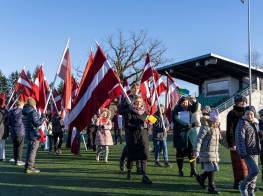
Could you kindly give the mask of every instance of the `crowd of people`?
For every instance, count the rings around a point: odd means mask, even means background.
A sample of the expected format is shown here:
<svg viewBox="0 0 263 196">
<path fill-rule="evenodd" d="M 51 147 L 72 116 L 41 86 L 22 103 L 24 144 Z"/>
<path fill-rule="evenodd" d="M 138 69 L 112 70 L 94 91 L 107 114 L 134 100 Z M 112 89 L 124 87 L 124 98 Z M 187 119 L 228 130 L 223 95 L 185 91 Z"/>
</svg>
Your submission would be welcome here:
<svg viewBox="0 0 263 196">
<path fill-rule="evenodd" d="M 242 195 L 255 195 L 254 191 L 259 191 L 256 187 L 256 182 L 259 171 L 258 164 L 258 155 L 263 164 L 263 157 L 261 145 L 263 144 L 263 109 L 259 111 L 259 115 L 262 120 L 256 119 L 256 109 L 252 106 L 247 106 L 247 98 L 241 94 L 235 97 L 235 105 L 229 113 L 227 117 L 227 124 L 226 137 L 222 136 L 220 126 L 221 118 L 219 113 L 216 109 L 212 112 L 209 106 L 202 107 L 194 97 L 181 97 L 178 101 L 172 112 L 173 132 L 173 147 L 176 148 L 176 161 L 178 168 L 178 173 L 180 177 L 184 177 L 183 167 L 184 157 L 188 157 L 191 169 L 190 176 L 195 177 L 200 186 L 205 189 L 206 187 L 205 182 L 208 177 L 208 193 L 215 194 L 221 193 L 216 189 L 215 182 L 215 172 L 219 170 L 219 144 L 230 150 L 234 178 L 233 189 L 239 189 Z M 165 114 L 165 107 L 161 105 L 157 112 L 153 115 L 157 121 L 151 125 L 146 121 L 147 117 L 147 113 L 143 99 L 139 96 L 140 86 L 134 83 L 131 88 L 131 94 L 123 99 L 119 108 L 119 114 L 123 116 L 123 128 L 125 132 L 126 145 L 124 147 L 120 159 L 120 170 L 125 171 L 127 166 L 127 180 L 132 180 L 131 171 L 135 160 L 136 164 L 137 173 L 142 175 L 142 182 L 148 184 L 154 183 L 149 178 L 147 174 L 147 161 L 150 157 L 149 135 L 152 130 L 152 138 L 154 146 L 154 155 L 155 161 L 154 166 L 158 167 L 162 167 L 159 156 L 162 152 L 164 161 L 163 167 L 172 167 L 168 161 L 167 141 L 167 133 L 170 128 L 170 124 L 168 119 Z M 47 136 L 45 142 L 41 143 L 42 148 L 55 155 L 59 155 L 62 153 L 61 148 L 63 141 L 63 135 L 65 126 L 62 118 L 60 108 L 53 116 L 48 108 L 46 114 L 39 114 L 36 110 L 36 103 L 33 98 L 29 98 L 26 104 L 20 100 L 15 104 L 18 106 L 9 113 L 6 109 L 0 107 L 0 152 L 3 159 L 4 147 L 4 141 L 8 138 L 9 130 L 13 139 L 14 165 L 24 165 L 24 173 L 36 173 L 41 171 L 34 167 L 35 158 L 39 147 L 41 135 L 39 128 L 46 119 L 48 130 Z M 96 152 L 96 160 L 99 161 L 101 150 L 104 155 L 104 162 L 108 164 L 109 146 L 113 145 L 113 141 L 111 133 L 112 126 L 111 113 L 108 109 L 104 108 L 101 112 L 93 116 L 90 123 L 87 127 L 88 140 L 86 147 Z M 80 151 L 80 145 L 83 131 L 77 130 L 78 146 L 78 156 L 81 156 Z M 22 161 L 23 146 L 25 137 L 27 141 L 27 149 L 25 162 Z M 123 142 L 121 130 L 116 130 L 115 137 L 115 144 L 117 145 L 119 136 L 121 144 Z M 196 170 L 196 163 L 200 162 L 200 169 L 205 172 L 199 175 Z M 183 119 L 183 115 L 187 114 L 187 120 Z M 4 101 L 0 99 L 0 106 Z"/>
</svg>

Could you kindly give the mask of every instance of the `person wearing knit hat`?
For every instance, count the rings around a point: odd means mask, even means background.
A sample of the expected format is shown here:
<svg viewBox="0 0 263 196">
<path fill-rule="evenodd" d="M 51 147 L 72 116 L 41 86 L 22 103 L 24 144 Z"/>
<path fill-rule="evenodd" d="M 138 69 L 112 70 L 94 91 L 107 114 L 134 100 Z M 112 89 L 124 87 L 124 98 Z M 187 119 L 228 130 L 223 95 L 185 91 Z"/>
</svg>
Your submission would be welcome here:
<svg viewBox="0 0 263 196">
<path fill-rule="evenodd" d="M 237 94 L 239 95 L 236 95 L 234 101 L 235 101 L 235 105 L 234 105 L 232 110 L 228 113 L 227 118 L 227 122 L 226 137 L 230 151 L 232 166 L 234 179 L 233 188 L 239 190 L 239 186 L 241 181 L 245 179 L 248 173 L 248 169 L 243 159 L 240 159 L 238 152 L 236 150 L 235 133 L 238 122 L 243 116 L 243 111 L 247 104 L 247 100 L 246 97 L 241 94 Z"/>
<path fill-rule="evenodd" d="M 0 98 L 0 161 L 4 161 L 6 160 L 5 157 L 5 141 L 8 137 L 9 133 L 9 126 L 7 126 L 8 118 L 8 111 L 6 109 L 2 108 L 3 100 L 4 99 Z"/>
<path fill-rule="evenodd" d="M 220 115 L 217 109 L 215 110 L 211 113 L 211 114 L 209 118 L 210 121 L 214 122 L 218 122 L 219 123 L 221 119 Z"/>
<path fill-rule="evenodd" d="M 258 155 L 261 155 L 261 147 L 260 140 L 263 136 L 263 130 L 259 130 L 258 121 L 255 117 L 256 111 L 254 106 L 246 106 L 243 113 L 244 115 L 239 121 L 236 130 L 235 134 L 237 151 L 240 158 L 244 160 L 248 168 L 248 175 L 239 186 L 239 188 L 241 195 L 255 195 L 254 192 L 255 190 L 257 177 L 259 172 L 258 165 Z"/>
<path fill-rule="evenodd" d="M 203 107 L 203 116 L 210 116 L 211 112 L 211 107 L 207 105 Z"/>
<path fill-rule="evenodd" d="M 24 124 L 26 135 L 25 134 L 27 141 L 27 149 L 24 173 L 37 173 L 41 171 L 37 169 L 34 166 L 36 154 L 39 146 L 41 135 L 39 127 L 44 123 L 45 119 L 45 115 L 41 113 L 41 118 L 39 115 L 37 111 L 36 110 L 36 102 L 33 98 L 29 98 L 27 102 L 28 103 L 24 105 L 22 112 L 23 117 L 22 119 Z"/>
<path fill-rule="evenodd" d="M 243 94 L 240 94 L 236 95 L 234 100 L 235 102 L 236 107 L 239 103 L 244 102 L 247 104 L 247 100 L 246 96 L 243 95 Z"/>
<path fill-rule="evenodd" d="M 202 188 L 205 188 L 205 181 L 208 176 L 208 193 L 213 194 L 219 194 L 220 192 L 216 189 L 214 181 L 215 171 L 219 171 L 219 164 L 218 166 L 219 158 L 219 143 L 226 148 L 228 148 L 227 142 L 225 138 L 221 136 L 220 123 L 221 118 L 217 109 L 211 113 L 209 120 L 207 116 L 202 117 L 201 120 L 202 125 L 198 134 L 194 148 L 195 154 L 194 152 L 195 157 L 200 157 L 200 161 L 201 165 L 200 169 L 205 171 L 202 175 L 196 176 L 196 179 Z"/>
<path fill-rule="evenodd" d="M 173 145 L 177 152 L 176 157 L 180 177 L 184 177 L 183 168 L 184 157 L 188 157 L 189 160 L 196 158 L 192 155 L 194 155 L 193 147 L 195 143 L 197 135 L 196 128 L 195 130 L 194 124 L 194 120 L 193 113 L 197 112 L 198 107 L 198 103 L 196 99 L 197 98 L 191 97 L 187 98 L 183 97 L 178 101 L 178 103 L 175 107 L 172 113 L 172 122 L 174 123 L 173 132 Z M 190 177 L 198 175 L 196 171 L 196 160 L 192 161 L 194 162 L 190 162 L 191 171 L 190 173 Z M 182 116 L 179 114 L 189 114 L 189 118 L 188 122 L 185 121 L 179 118 Z M 191 104 L 189 104 L 189 99 L 191 99 Z"/>
</svg>

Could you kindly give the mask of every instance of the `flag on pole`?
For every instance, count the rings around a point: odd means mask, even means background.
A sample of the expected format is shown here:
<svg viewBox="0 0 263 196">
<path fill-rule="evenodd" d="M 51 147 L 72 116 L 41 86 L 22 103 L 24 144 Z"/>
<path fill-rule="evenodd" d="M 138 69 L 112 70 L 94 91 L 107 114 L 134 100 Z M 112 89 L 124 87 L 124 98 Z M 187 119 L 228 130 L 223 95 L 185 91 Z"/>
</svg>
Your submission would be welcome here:
<svg viewBox="0 0 263 196">
<path fill-rule="evenodd" d="M 119 96 L 122 92 L 119 84 L 120 82 L 107 59 L 106 58 L 101 49 L 99 45 L 91 67 L 87 74 L 79 93 L 75 102 L 75 106 L 72 110 L 68 122 L 71 126 L 76 127 L 80 132 L 90 123 L 91 119 L 105 102 L 108 98 L 113 100 Z"/>
<path fill-rule="evenodd" d="M 73 103 L 75 99 L 76 98 L 79 87 L 79 86 L 76 79 L 75 80 L 75 76 L 72 81 L 71 90 L 71 98 Z"/>
<path fill-rule="evenodd" d="M 21 73 L 17 83 L 14 89 L 14 91 L 27 96 L 30 96 L 32 92 L 32 86 L 31 82 L 28 78 L 26 74 L 23 69 Z"/>
<path fill-rule="evenodd" d="M 154 72 L 155 87 L 156 85 L 157 96 L 160 97 L 161 93 L 164 92 L 167 88 L 161 77 L 159 75 L 156 69 Z"/>
<path fill-rule="evenodd" d="M 4 91 L 0 97 L 1 98 L 3 99 L 3 104 L 1 106 L 3 109 L 5 105 L 5 93 Z"/>
<path fill-rule="evenodd" d="M 74 127 L 73 129 L 70 125 L 69 127 L 69 131 L 67 140 L 66 145 L 67 148 L 71 148 L 71 152 L 75 154 L 75 155 L 78 154 L 78 146 L 77 133 L 77 129 Z"/>
<path fill-rule="evenodd" d="M 184 97 L 188 97 L 188 96 L 190 92 L 191 91 L 189 91 L 186 89 L 180 89 L 180 96 Z"/>
<path fill-rule="evenodd" d="M 116 132 L 116 130 L 122 128 L 122 115 L 119 115 L 119 112 L 118 110 L 115 118 L 114 128 L 114 132 Z M 123 88 L 128 96 L 129 96 L 130 92 L 131 93 L 128 82 L 125 76 L 123 83 Z M 119 110 L 119 108 L 121 104 L 121 103 L 124 98 L 123 94 L 121 94 L 120 97 L 118 109 Z"/>
<path fill-rule="evenodd" d="M 36 106 L 41 113 L 45 112 L 44 111 L 45 106 L 47 101 L 47 91 L 49 88 L 48 82 L 47 81 L 43 70 L 43 66 L 41 66 L 35 80 L 33 87 L 33 91 L 31 95 L 31 97 L 35 99 L 36 101 Z"/>
<path fill-rule="evenodd" d="M 61 105 L 64 111 L 64 113 L 67 113 L 71 108 L 71 69 L 70 64 L 69 47 L 66 52 L 61 65 L 58 70 L 57 74 L 63 81 L 64 79 L 64 85 L 61 102 Z"/>
<path fill-rule="evenodd" d="M 148 109 L 147 106 L 151 105 L 151 91 L 149 83 L 149 79 L 153 76 L 153 71 L 151 65 L 150 56 L 148 52 L 147 55 L 145 63 L 144 72 L 142 76 L 140 87 L 141 91 L 142 99 L 145 100 L 146 104 L 146 109 L 148 113 Z"/>
<path fill-rule="evenodd" d="M 54 102 L 55 101 L 57 107 L 60 108 L 61 108 L 61 98 L 56 89 L 54 87 L 53 95 L 54 99 L 52 103 L 51 110 L 52 115 L 54 115 L 56 111 L 56 108 Z"/>
<path fill-rule="evenodd" d="M 81 89 L 84 81 L 89 70 L 92 64 L 93 60 L 93 52 L 91 52 L 89 59 L 86 66 L 85 70 L 83 74 L 82 79 L 79 86 L 79 89 Z M 77 96 L 79 92 L 78 90 L 77 94 Z"/>
<path fill-rule="evenodd" d="M 10 108 L 14 103 L 14 97 L 12 97 L 10 101 L 9 105 L 6 106 L 6 108 L 9 112 L 10 113 L 11 111 L 12 110 L 9 111 Z M 10 98 L 12 96 L 12 92 L 10 92 Z M 13 109 L 15 105 L 16 106 L 15 104 L 13 107 Z M 21 95 L 20 93 L 19 97 Z"/>
<path fill-rule="evenodd" d="M 171 110 L 173 106 L 178 100 L 180 97 L 180 89 L 177 85 L 173 80 L 169 74 L 167 72 L 167 88 L 166 95 L 165 108 L 166 112 L 165 113 L 169 121 L 170 125 L 171 125 L 172 121 L 171 114 L 172 116 L 172 112 Z"/>
<path fill-rule="evenodd" d="M 156 110 L 156 101 L 157 99 L 155 90 L 155 86 L 153 86 L 153 88 L 151 100 L 151 109 L 150 114 L 153 115 L 155 114 Z"/>
</svg>

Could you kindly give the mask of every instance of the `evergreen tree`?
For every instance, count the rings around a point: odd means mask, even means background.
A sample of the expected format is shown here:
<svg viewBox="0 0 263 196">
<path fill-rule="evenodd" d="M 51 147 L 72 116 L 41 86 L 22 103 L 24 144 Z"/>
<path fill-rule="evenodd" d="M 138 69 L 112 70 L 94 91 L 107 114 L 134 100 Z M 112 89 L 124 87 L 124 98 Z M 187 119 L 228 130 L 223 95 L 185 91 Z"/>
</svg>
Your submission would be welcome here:
<svg viewBox="0 0 263 196">
<path fill-rule="evenodd" d="M 31 79 L 32 81 L 32 76 L 30 71 L 28 70 L 26 73 L 26 74 L 30 81 Z"/>
<path fill-rule="evenodd" d="M 40 67 L 41 66 L 37 65 L 34 71 L 32 76 L 33 80 L 35 80 L 40 69 Z"/>
<path fill-rule="evenodd" d="M 17 69 L 14 73 L 13 71 L 8 78 L 9 89 L 11 89 L 13 91 L 16 85 L 20 75 L 20 73 L 18 73 Z M 20 93 L 15 92 L 17 93 L 14 93 L 14 99 L 16 99 L 19 94 Z"/>
<path fill-rule="evenodd" d="M 62 97 L 62 94 L 64 86 L 64 82 L 65 81 L 61 80 L 58 86 L 57 90 L 58 94 Z"/>
</svg>

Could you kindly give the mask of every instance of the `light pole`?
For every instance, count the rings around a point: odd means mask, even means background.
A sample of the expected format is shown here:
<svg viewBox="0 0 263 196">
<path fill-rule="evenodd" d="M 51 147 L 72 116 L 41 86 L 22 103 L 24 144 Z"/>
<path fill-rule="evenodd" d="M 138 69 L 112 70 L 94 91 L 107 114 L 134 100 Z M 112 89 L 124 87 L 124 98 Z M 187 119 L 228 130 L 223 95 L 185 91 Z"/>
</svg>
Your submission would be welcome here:
<svg viewBox="0 0 263 196">
<path fill-rule="evenodd" d="M 248 48 L 249 56 L 248 54 L 249 60 L 249 103 L 250 107 L 252 104 L 251 95 L 252 95 L 252 91 L 251 80 L 252 82 L 251 73 L 251 46 L 250 31 L 250 0 L 248 0 Z M 245 3 L 244 0 L 242 0 L 240 1 L 244 4 Z"/>
</svg>

